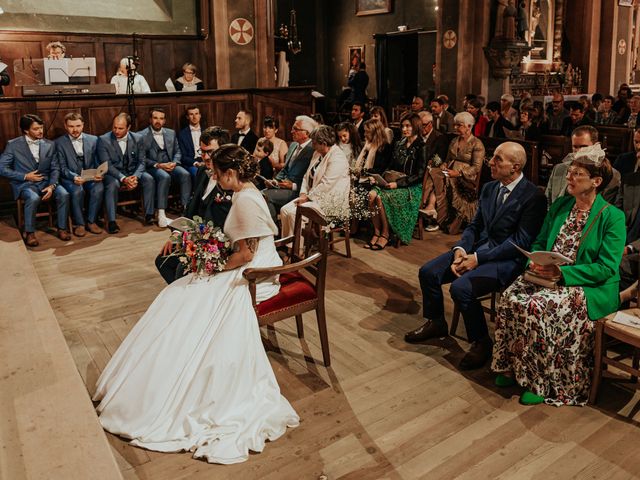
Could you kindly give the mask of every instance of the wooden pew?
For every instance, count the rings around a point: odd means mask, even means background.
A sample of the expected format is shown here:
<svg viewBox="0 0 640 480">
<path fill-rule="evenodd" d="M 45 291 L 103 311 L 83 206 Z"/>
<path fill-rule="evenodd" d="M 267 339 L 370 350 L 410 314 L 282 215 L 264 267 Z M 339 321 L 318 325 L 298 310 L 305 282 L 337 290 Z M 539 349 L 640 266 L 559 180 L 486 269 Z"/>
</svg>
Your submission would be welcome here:
<svg viewBox="0 0 640 480">
<path fill-rule="evenodd" d="M 485 146 L 486 156 L 488 159 L 492 157 L 495 150 L 500 144 L 509 141 L 517 143 L 523 146 L 527 155 L 527 162 L 523 172 L 526 178 L 527 178 L 537 186 L 539 183 L 539 177 L 540 151 L 538 143 L 524 140 L 515 140 L 504 138 L 479 137 Z"/>
<path fill-rule="evenodd" d="M 612 164 L 619 154 L 633 151 L 633 141 L 634 129 L 622 126 L 608 126 L 598 125 L 596 128 L 599 134 L 599 140 L 603 148 L 605 148 L 607 157 Z"/>
</svg>

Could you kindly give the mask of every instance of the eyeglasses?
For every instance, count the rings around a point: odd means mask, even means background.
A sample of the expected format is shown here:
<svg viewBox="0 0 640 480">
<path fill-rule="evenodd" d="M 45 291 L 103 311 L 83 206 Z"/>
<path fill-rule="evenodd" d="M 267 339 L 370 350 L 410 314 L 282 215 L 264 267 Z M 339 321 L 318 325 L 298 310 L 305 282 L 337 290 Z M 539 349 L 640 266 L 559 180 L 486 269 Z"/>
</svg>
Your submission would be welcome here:
<svg viewBox="0 0 640 480">
<path fill-rule="evenodd" d="M 199 148 L 197 152 L 200 156 L 202 158 L 206 157 L 204 156 L 211 157 L 215 152 L 215 148 L 211 148 L 206 150 Z"/>
<path fill-rule="evenodd" d="M 577 178 L 582 177 L 590 177 L 590 174 L 586 172 L 582 172 L 575 168 L 569 168 L 567 171 L 567 177 Z"/>
<path fill-rule="evenodd" d="M 422 127 L 425 128 L 432 124 L 432 122 L 428 122 L 426 123 L 422 123 Z"/>
<path fill-rule="evenodd" d="M 298 127 L 293 126 L 292 129 L 292 131 L 306 131 L 305 129 Z"/>
</svg>

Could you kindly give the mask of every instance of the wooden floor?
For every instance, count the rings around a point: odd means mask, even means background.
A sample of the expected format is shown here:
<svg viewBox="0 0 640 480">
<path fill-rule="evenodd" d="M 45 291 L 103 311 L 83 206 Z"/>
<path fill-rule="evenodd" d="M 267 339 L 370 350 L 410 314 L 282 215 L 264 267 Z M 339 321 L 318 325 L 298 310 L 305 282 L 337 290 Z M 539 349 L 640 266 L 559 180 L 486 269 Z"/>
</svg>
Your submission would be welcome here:
<svg viewBox="0 0 640 480">
<path fill-rule="evenodd" d="M 415 346 L 404 343 L 403 333 L 421 324 L 421 299 L 417 277 L 418 266 L 451 246 L 455 238 L 437 233 L 403 248 L 374 252 L 363 249 L 360 240 L 353 245 L 354 259 L 330 256 L 327 295 L 327 313 L 331 346 L 332 368 L 323 368 L 314 315 L 305 315 L 305 340 L 301 342 L 294 334 L 294 320 L 277 323 L 275 330 L 263 330 L 266 349 L 282 390 L 301 417 L 301 425 L 241 465 L 221 466 L 194 460 L 189 453 L 162 454 L 131 447 L 117 437 L 107 434 L 125 479 L 367 479 L 592 478 L 625 479 L 640 476 L 640 397 L 627 385 L 605 381 L 598 407 L 521 407 L 518 388 L 500 390 L 493 386 L 493 376 L 488 369 L 462 374 L 456 367 L 468 345 L 457 338 Z M 141 226 L 137 221 L 122 219 L 123 232 L 115 236 L 98 235 L 65 244 L 52 236 L 40 232 L 41 246 L 32 252 L 32 259 L 86 386 L 92 394 L 96 379 L 119 344 L 164 285 L 152 262 L 168 232 Z M 447 316 L 452 306 L 447 300 Z"/>
</svg>

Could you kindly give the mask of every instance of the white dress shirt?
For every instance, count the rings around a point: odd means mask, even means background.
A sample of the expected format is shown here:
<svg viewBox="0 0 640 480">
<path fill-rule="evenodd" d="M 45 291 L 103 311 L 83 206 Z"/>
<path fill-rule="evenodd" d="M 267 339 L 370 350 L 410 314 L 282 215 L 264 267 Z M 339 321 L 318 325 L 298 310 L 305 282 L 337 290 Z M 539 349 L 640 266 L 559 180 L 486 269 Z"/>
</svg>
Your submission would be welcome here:
<svg viewBox="0 0 640 480">
<path fill-rule="evenodd" d="M 248 128 L 243 131 L 239 131 L 239 137 L 238 135 L 237 145 L 241 145 L 242 141 L 243 141 L 247 134 L 250 130 L 250 128 Z"/>
<path fill-rule="evenodd" d="M 217 184 L 217 180 L 213 177 L 209 177 L 209 181 L 206 187 L 201 200 L 205 200 L 210 194 L 213 190 Z"/>
<path fill-rule="evenodd" d="M 116 94 L 127 94 L 128 75 L 124 74 L 118 73 L 112 77 L 110 83 L 116 85 Z M 133 93 L 137 94 L 144 93 L 150 93 L 151 90 L 145 78 L 141 75 L 136 73 L 134 77 L 133 89 Z"/>
<path fill-rule="evenodd" d="M 196 157 L 198 157 L 197 151 L 198 151 L 200 143 L 201 132 L 201 128 L 199 125 L 196 127 L 190 125 L 190 131 L 194 147 L 194 151 L 196 152 Z"/>
<path fill-rule="evenodd" d="M 156 142 L 162 151 L 165 147 L 164 142 L 163 131 L 162 127 L 159 131 L 157 131 L 152 128 L 152 131 L 153 137 Z"/>
<path fill-rule="evenodd" d="M 117 139 L 117 141 L 123 155 L 126 155 L 127 143 L 127 136 L 124 137 L 120 139 Z"/>
<path fill-rule="evenodd" d="M 78 156 L 83 156 L 83 135 L 81 134 L 77 137 L 79 138 L 74 138 L 70 136 L 69 137 L 71 141 L 72 146 L 74 150 Z"/>
<path fill-rule="evenodd" d="M 36 162 L 39 163 L 39 158 L 40 146 L 41 140 L 33 140 L 29 137 L 25 135 L 25 138 L 28 146 Z"/>
</svg>

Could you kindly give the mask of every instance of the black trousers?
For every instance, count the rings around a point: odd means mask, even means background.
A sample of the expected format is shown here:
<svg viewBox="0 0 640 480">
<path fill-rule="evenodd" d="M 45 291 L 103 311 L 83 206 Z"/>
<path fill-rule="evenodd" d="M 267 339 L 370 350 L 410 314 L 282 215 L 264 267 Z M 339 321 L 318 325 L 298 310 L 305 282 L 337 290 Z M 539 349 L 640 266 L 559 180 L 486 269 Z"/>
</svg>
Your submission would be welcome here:
<svg viewBox="0 0 640 480">
<path fill-rule="evenodd" d="M 155 260 L 155 264 L 163 279 L 169 284 L 183 276 L 184 268 L 176 256 L 163 256 L 159 255 Z"/>
</svg>

